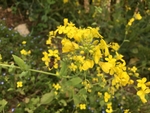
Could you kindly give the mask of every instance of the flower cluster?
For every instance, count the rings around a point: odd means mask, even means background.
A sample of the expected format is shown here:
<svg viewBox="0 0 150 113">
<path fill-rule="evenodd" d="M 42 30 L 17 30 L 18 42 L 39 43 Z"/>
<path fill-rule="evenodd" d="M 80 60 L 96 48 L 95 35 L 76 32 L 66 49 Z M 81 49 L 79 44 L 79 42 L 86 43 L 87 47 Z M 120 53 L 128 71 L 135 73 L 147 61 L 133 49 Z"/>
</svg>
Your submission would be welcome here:
<svg viewBox="0 0 150 113">
<path fill-rule="evenodd" d="M 129 20 L 128 25 L 129 26 L 131 26 L 134 21 L 137 20 L 141 20 L 142 18 L 142 17 L 139 12 L 137 13 L 135 13 L 133 17 Z"/>
<path fill-rule="evenodd" d="M 99 29 L 90 27 L 84 28 L 77 28 L 72 22 L 68 22 L 68 19 L 64 19 L 64 25 L 59 25 L 55 31 L 50 31 L 48 40 L 45 42 L 48 46 L 48 52 L 44 51 L 42 61 L 44 61 L 46 66 L 51 70 L 50 62 L 52 61 L 50 60 L 52 56 L 55 58 L 53 66 L 58 72 L 62 70 L 64 65 L 59 61 L 67 62 L 64 68 L 69 69 L 65 75 L 69 75 L 78 76 L 82 79 L 81 85 L 87 92 L 86 96 L 93 94 L 97 94 L 96 99 L 101 100 L 100 105 L 101 106 L 106 106 L 106 113 L 113 113 L 112 100 L 115 98 L 121 98 L 126 95 L 120 92 L 126 87 L 135 85 L 134 79 L 138 77 L 137 69 L 135 66 L 130 68 L 126 68 L 126 63 L 122 55 L 118 53 L 119 45 L 113 42 L 109 44 L 106 43 L 104 39 L 99 33 Z M 146 82 L 144 77 L 142 81 L 138 80 L 137 88 L 142 88 L 136 93 L 141 99 L 143 103 L 147 102 L 145 97 L 150 91 L 145 82 Z M 141 18 L 139 13 L 134 15 L 134 19 L 140 20 Z M 80 104 L 79 107 L 81 110 L 86 109 L 85 104 Z M 60 88 L 58 84 L 53 85 L 57 91 Z M 58 43 L 61 40 L 60 44 L 52 43 L 55 39 Z M 121 93 L 123 95 L 121 97 L 117 96 L 118 93 Z M 61 71 L 58 76 L 64 76 Z M 84 101 L 82 100 L 78 103 L 84 103 L 86 99 Z M 75 88 L 77 93 L 80 89 Z M 59 45 L 62 48 L 58 48 Z M 101 103 L 106 103 L 102 105 Z M 129 26 L 132 23 L 130 22 Z M 128 112 L 129 110 L 125 111 Z"/>
</svg>

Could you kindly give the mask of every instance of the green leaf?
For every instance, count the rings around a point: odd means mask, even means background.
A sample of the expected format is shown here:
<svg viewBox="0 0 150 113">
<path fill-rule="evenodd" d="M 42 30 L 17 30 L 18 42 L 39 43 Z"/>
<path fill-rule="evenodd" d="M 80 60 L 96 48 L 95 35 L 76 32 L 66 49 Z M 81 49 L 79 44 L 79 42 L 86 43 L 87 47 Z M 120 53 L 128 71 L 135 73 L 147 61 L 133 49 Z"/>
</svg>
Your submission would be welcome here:
<svg viewBox="0 0 150 113">
<path fill-rule="evenodd" d="M 22 70 L 27 70 L 28 68 L 28 67 L 22 59 L 15 55 L 12 55 L 14 59 L 14 60 L 21 69 Z"/>
<path fill-rule="evenodd" d="M 7 101 L 3 99 L 4 100 L 0 100 L 0 113 L 2 111 L 7 103 Z"/>
<path fill-rule="evenodd" d="M 73 98 L 75 106 L 76 104 L 77 106 L 80 102 L 80 99 L 78 95 L 74 95 Z"/>
<path fill-rule="evenodd" d="M 30 73 L 28 71 L 24 71 L 18 76 L 21 78 L 26 76 Z"/>
<path fill-rule="evenodd" d="M 54 97 L 54 94 L 55 93 L 52 92 L 44 94 L 41 98 L 41 102 L 39 103 L 44 104 L 48 104 L 52 101 Z"/>
<path fill-rule="evenodd" d="M 75 86 L 82 82 L 82 79 L 78 77 L 74 78 L 72 78 L 72 79 L 68 81 L 68 84 L 72 86 Z"/>
<path fill-rule="evenodd" d="M 64 106 L 68 106 L 67 105 L 66 101 L 62 99 L 62 100 L 59 101 L 60 104 Z"/>
<path fill-rule="evenodd" d="M 60 76 L 66 76 L 67 74 L 68 68 L 67 67 L 67 63 L 63 61 L 61 61 L 61 65 L 60 74 L 59 72 Z"/>
</svg>

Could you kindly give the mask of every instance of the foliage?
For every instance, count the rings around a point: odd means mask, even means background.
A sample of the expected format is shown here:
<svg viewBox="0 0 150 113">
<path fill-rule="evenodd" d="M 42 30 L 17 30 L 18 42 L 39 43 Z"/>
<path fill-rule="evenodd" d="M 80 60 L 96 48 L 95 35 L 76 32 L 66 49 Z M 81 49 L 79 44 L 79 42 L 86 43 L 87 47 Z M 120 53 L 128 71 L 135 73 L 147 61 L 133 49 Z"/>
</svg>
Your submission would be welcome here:
<svg viewBox="0 0 150 113">
<path fill-rule="evenodd" d="M 124 58 L 126 61 L 128 66 L 132 66 L 135 65 L 138 67 L 140 75 L 142 76 L 146 76 L 149 80 L 149 65 L 150 55 L 148 51 L 150 50 L 149 41 L 150 43 L 150 32 L 149 34 L 150 27 L 148 23 L 150 22 L 150 11 L 149 13 L 150 5 L 148 1 L 148 0 L 141 1 L 137 1 L 135 0 L 131 1 L 125 0 L 127 1 L 121 1 L 121 0 L 118 2 L 114 0 L 116 2 L 110 4 L 101 2 L 101 4 L 102 12 L 96 15 L 95 18 L 98 18 L 97 25 L 100 25 L 101 30 L 100 31 L 103 36 L 106 37 L 106 41 L 109 42 L 113 40 L 121 45 L 119 52 L 125 55 Z M 137 16 L 141 16 L 141 18 L 137 18 Z M 132 24 L 131 22 L 132 18 L 133 20 Z M 109 8 L 105 6 L 110 6 Z"/>
<path fill-rule="evenodd" d="M 106 43 L 103 37 L 99 33 L 97 28 L 88 27 L 86 28 L 77 28 L 74 24 L 70 22 L 66 19 L 64 19 L 64 25 L 60 25 L 55 31 L 50 31 L 49 36 L 46 42 L 48 51 L 43 51 L 43 56 L 41 59 L 46 65 L 42 67 L 44 71 L 46 66 L 48 72 L 34 69 L 31 69 L 31 66 L 27 59 L 26 62 L 22 60 L 28 58 L 31 54 L 26 51 L 22 53 L 22 59 L 15 55 L 13 55 L 14 63 L 12 62 L 11 64 L 0 62 L 2 76 L 0 76 L 1 85 L 0 87 L 2 92 L 0 97 L 1 103 L 1 111 L 5 112 L 12 111 L 16 113 L 20 112 L 24 112 L 31 113 L 38 112 L 45 113 L 54 112 L 58 113 L 63 112 L 72 112 L 79 113 L 95 112 L 93 113 L 105 112 L 109 113 L 113 112 L 117 113 L 126 112 L 124 113 L 133 112 L 139 112 L 142 110 L 141 107 L 143 104 L 146 107 L 146 103 L 149 98 L 150 89 L 149 88 L 150 82 L 147 81 L 146 78 L 140 78 L 135 66 L 131 67 L 126 67 L 126 63 L 122 55 L 118 53 L 119 45 L 113 42 L 109 44 Z M 144 108 L 146 112 L 148 108 Z M 133 105 L 132 103 L 136 103 Z"/>
</svg>

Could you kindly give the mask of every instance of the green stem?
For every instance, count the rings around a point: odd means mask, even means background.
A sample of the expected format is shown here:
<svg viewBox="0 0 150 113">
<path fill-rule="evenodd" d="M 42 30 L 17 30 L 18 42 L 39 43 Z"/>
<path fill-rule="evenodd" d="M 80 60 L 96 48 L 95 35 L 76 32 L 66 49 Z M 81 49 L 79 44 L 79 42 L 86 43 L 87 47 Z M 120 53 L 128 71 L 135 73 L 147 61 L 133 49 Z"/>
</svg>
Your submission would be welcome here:
<svg viewBox="0 0 150 113">
<path fill-rule="evenodd" d="M 44 74 L 49 75 L 55 76 L 58 77 L 60 77 L 56 74 L 52 73 L 39 70 L 31 69 L 27 69 L 30 71 Z M 0 64 L 0 66 L 5 67 L 13 67 L 17 69 L 20 69 L 20 67 L 12 65 L 4 64 Z"/>
</svg>

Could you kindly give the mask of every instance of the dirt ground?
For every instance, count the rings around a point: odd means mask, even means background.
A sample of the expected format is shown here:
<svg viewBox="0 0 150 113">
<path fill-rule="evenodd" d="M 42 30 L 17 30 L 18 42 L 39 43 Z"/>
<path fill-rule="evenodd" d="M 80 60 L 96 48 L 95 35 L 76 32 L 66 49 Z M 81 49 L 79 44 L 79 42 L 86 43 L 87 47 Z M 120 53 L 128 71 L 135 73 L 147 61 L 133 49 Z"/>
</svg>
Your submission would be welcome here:
<svg viewBox="0 0 150 113">
<path fill-rule="evenodd" d="M 0 20 L 4 20 L 7 27 L 12 28 L 13 28 L 20 24 L 27 23 L 25 24 L 29 25 L 32 23 L 27 19 L 20 13 L 16 14 L 12 12 L 11 8 L 4 9 L 3 10 L 1 6 L 0 8 Z"/>
</svg>

